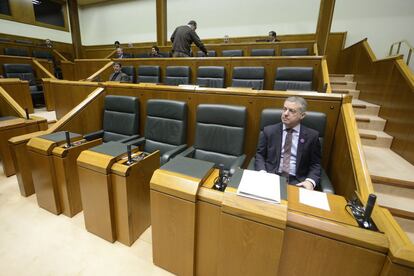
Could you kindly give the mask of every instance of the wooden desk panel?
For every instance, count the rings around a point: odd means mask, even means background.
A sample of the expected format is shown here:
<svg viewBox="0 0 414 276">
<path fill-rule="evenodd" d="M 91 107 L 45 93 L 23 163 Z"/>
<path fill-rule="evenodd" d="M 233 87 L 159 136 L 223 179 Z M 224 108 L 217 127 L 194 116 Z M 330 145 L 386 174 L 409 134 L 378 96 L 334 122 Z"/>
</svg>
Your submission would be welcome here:
<svg viewBox="0 0 414 276">
<path fill-rule="evenodd" d="M 385 260 L 385 253 L 381 253 L 317 235 L 293 228 L 294 227 L 287 227 L 285 234 L 278 275 L 304 275 L 304 274 L 325 276 L 336 275 L 373 275 L 379 275 Z"/>
<path fill-rule="evenodd" d="M 23 109 L 27 108 L 30 114 L 34 112 L 32 99 L 31 96 L 29 89 L 29 85 L 28 81 L 22 81 L 18 79 L 0 79 L 0 85 Z"/>
</svg>

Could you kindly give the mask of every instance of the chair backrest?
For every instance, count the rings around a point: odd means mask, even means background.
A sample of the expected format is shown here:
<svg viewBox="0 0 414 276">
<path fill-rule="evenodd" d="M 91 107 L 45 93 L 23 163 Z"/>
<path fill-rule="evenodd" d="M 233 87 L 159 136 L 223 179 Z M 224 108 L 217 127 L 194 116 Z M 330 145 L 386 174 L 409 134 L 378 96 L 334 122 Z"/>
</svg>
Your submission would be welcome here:
<svg viewBox="0 0 414 276">
<path fill-rule="evenodd" d="M 33 53 L 33 57 L 38 58 L 44 59 L 53 60 L 53 56 L 51 52 L 47 51 L 35 50 L 33 50 L 32 55 Z"/>
<path fill-rule="evenodd" d="M 164 81 L 164 83 L 168 85 L 172 85 L 189 84 L 190 82 L 190 67 L 188 66 L 167 66 L 166 69 L 166 75 Z"/>
<path fill-rule="evenodd" d="M 263 89 L 264 79 L 264 73 L 265 75 L 264 67 L 234 67 L 233 69 L 232 82 L 232 86 L 235 87 L 250 87 L 256 89 Z"/>
<path fill-rule="evenodd" d="M 286 48 L 281 50 L 281 55 L 284 56 L 305 56 L 309 55 L 309 53 L 308 48 Z"/>
<path fill-rule="evenodd" d="M 202 87 L 207 87 L 224 88 L 225 72 L 225 71 L 224 67 L 220 66 L 200 66 L 199 68 L 198 66 L 197 77 L 197 85 L 204 86 Z"/>
<path fill-rule="evenodd" d="M 211 104 L 200 104 L 197 109 L 196 130 L 194 146 L 195 150 L 194 154 L 194 158 L 212 162 L 219 164 L 224 164 L 225 169 L 229 169 L 238 156 L 243 154 L 246 121 L 247 115 L 246 107 L 242 106 L 223 105 Z"/>
<path fill-rule="evenodd" d="M 27 49 L 21 48 L 4 48 L 4 53 L 5 55 L 18 56 L 29 56 L 29 53 Z"/>
<path fill-rule="evenodd" d="M 123 96 L 109 95 L 105 97 L 104 109 L 103 124 L 104 133 L 103 138 L 104 142 L 113 141 L 117 141 L 128 137 L 134 135 L 138 134 L 139 130 L 139 99 L 135 97 Z"/>
<path fill-rule="evenodd" d="M 175 148 L 175 147 L 186 143 L 187 113 L 187 103 L 179 101 L 165 100 L 151 99 L 147 101 L 147 113 L 145 129 L 145 136 L 146 140 L 145 144 L 144 151 L 148 152 L 152 152 L 159 149 L 161 157 L 166 152 Z"/>
<path fill-rule="evenodd" d="M 150 57 L 148 53 L 137 53 L 139 54 L 135 54 L 134 57 L 139 58 L 149 58 Z"/>
<path fill-rule="evenodd" d="M 171 57 L 171 53 L 169 52 L 159 52 L 159 55 L 162 57 L 167 57 L 165 58 L 170 57 Z"/>
<path fill-rule="evenodd" d="M 216 51 L 214 50 L 208 50 L 207 53 L 208 51 L 208 56 L 211 57 L 215 57 L 216 55 Z M 204 52 L 200 51 L 198 51 L 197 54 L 198 57 L 205 57 L 205 56 Z"/>
<path fill-rule="evenodd" d="M 307 111 L 305 117 L 301 123 L 307 127 L 315 130 L 319 132 L 319 139 L 322 146 L 325 132 L 326 122 L 326 114 L 319 112 Z M 262 131 L 264 127 L 269 125 L 276 124 L 281 122 L 281 116 L 284 110 L 280 109 L 264 109 L 262 111 L 260 125 L 260 130 Z"/>
<path fill-rule="evenodd" d="M 278 67 L 276 71 L 274 86 L 274 90 L 300 90 L 311 91 L 313 84 L 313 67 Z"/>
<path fill-rule="evenodd" d="M 160 83 L 160 67 L 158 66 L 138 66 L 137 73 L 137 81 L 138 83 L 142 82 L 147 83 Z"/>
<path fill-rule="evenodd" d="M 3 64 L 3 71 L 6 78 L 18 78 L 22 80 L 26 80 L 29 81 L 29 85 L 35 85 L 36 79 L 36 77 L 33 69 L 31 65 L 29 64 Z"/>
<path fill-rule="evenodd" d="M 239 49 L 234 49 L 236 50 L 223 50 L 222 52 L 222 56 L 225 57 L 232 57 L 243 56 L 243 50 Z"/>
<path fill-rule="evenodd" d="M 251 56 L 275 56 L 275 49 L 252 49 L 251 52 Z"/>
<path fill-rule="evenodd" d="M 123 66 L 122 68 L 121 66 L 121 71 L 127 75 L 128 75 L 129 79 L 129 82 L 133 83 L 134 81 L 135 83 L 135 70 L 134 66 Z"/>
</svg>

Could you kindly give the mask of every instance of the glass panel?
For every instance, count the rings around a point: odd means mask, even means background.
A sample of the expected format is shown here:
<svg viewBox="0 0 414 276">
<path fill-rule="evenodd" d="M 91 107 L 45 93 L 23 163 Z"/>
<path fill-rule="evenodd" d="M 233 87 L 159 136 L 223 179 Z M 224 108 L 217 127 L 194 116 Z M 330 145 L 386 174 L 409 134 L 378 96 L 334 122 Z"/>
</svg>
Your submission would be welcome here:
<svg viewBox="0 0 414 276">
<path fill-rule="evenodd" d="M 0 14 L 9 15 L 11 15 L 9 3 L 9 0 L 0 0 Z"/>
<path fill-rule="evenodd" d="M 36 21 L 53 25 L 63 27 L 65 27 L 64 15 L 63 11 L 64 5 L 60 3 L 54 1 L 48 0 L 32 0 L 33 5 L 35 14 L 35 19 Z"/>
</svg>

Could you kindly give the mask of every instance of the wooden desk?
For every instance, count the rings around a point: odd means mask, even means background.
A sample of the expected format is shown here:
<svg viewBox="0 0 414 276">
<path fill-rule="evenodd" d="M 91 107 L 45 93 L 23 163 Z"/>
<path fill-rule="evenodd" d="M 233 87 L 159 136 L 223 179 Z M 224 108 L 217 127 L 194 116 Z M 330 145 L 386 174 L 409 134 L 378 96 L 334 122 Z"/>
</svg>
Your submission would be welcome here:
<svg viewBox="0 0 414 276">
<path fill-rule="evenodd" d="M 12 157 L 12 153 L 8 144 L 8 140 L 13 137 L 47 128 L 47 123 L 44 118 L 34 117 L 29 120 L 21 118 L 16 118 L 8 120 L 0 121 L 0 158 L 3 163 L 3 171 L 6 176 L 10 176 L 16 173 L 15 165 Z"/>
<path fill-rule="evenodd" d="M 214 179 L 218 174 L 217 169 L 205 177 L 205 181 L 159 169 L 155 172 L 151 184 L 151 202 L 154 263 L 171 272 L 182 275 L 300 275 L 311 273 L 317 275 L 354 275 L 364 271 L 364 275 L 379 275 L 383 266 L 388 249 L 388 241 L 384 234 L 359 228 L 344 208 L 346 203 L 343 197 L 335 195 L 328 195 L 331 212 L 321 210 L 299 203 L 299 187 L 287 186 L 288 201 L 282 200 L 281 204 L 273 204 L 237 196 L 235 188 L 228 187 L 224 193 L 211 189 Z"/>
<path fill-rule="evenodd" d="M 149 197 L 149 182 L 155 169 L 159 168 L 160 157 L 159 150 L 147 156 L 142 160 L 131 165 L 126 165 L 126 144 L 125 147 L 125 153 L 117 155 L 110 155 L 90 150 L 83 151 L 80 155 L 77 162 L 78 163 L 79 179 L 86 229 L 90 232 L 108 241 L 113 242 L 117 240 L 126 245 L 130 246 L 150 225 Z M 136 148 L 133 157 L 141 153 Z"/>
<path fill-rule="evenodd" d="M 65 143 L 65 137 L 64 132 L 58 132 L 56 133 L 48 134 L 30 139 L 27 145 L 28 150 L 31 161 L 32 169 L 33 182 L 39 207 L 43 208 L 54 214 L 58 215 L 62 212 L 61 201 L 59 195 L 59 187 L 57 183 L 56 175 L 52 152 L 54 148 Z M 74 133 L 70 133 L 71 141 L 76 141 L 82 139 L 81 135 Z"/>
<path fill-rule="evenodd" d="M 27 81 L 23 81 L 19 79 L 15 78 L 6 78 L 4 79 L 0 79 L 0 85 L 23 109 L 27 108 L 29 113 L 34 113 L 33 104 L 29 88 L 29 82 Z"/>
<path fill-rule="evenodd" d="M 57 189 L 58 191 L 61 210 L 64 215 L 71 217 L 82 211 L 82 207 L 79 183 L 79 179 L 76 160 L 81 152 L 102 143 L 102 139 L 98 139 L 90 141 L 83 139 L 75 142 L 68 148 L 65 144 L 55 147 L 52 151 L 54 167 L 54 171 L 56 178 Z"/>
</svg>

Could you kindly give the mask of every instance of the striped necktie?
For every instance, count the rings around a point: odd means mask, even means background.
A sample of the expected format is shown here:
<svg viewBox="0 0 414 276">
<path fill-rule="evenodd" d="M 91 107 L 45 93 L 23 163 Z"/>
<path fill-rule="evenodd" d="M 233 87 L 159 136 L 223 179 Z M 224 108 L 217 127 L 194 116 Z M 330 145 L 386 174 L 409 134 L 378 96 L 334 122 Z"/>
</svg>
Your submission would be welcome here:
<svg viewBox="0 0 414 276">
<path fill-rule="evenodd" d="M 284 142 L 283 153 L 283 158 L 282 171 L 282 175 L 287 176 L 285 177 L 289 176 L 290 172 L 290 161 L 291 153 L 292 139 L 292 135 L 293 129 L 289 128 L 291 129 L 285 129 L 286 133 L 285 144 Z"/>
</svg>

